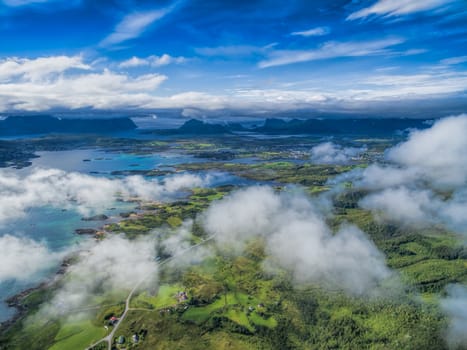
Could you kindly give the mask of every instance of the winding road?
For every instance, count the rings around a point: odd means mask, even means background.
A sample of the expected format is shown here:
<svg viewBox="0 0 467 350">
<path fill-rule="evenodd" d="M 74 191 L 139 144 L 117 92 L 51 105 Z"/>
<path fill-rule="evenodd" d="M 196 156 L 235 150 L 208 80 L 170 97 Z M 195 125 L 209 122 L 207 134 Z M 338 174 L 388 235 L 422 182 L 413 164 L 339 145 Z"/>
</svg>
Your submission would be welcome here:
<svg viewBox="0 0 467 350">
<path fill-rule="evenodd" d="M 112 350 L 112 341 L 120 325 L 124 320 L 130 310 L 130 302 L 133 295 L 136 291 L 146 279 L 149 276 L 146 276 L 135 285 L 128 295 L 125 301 L 125 308 L 123 313 L 120 317 L 119 320 L 112 330 L 108 335 L 94 343 L 89 346 L 86 350 L 90 350 L 101 343 L 107 342 L 108 346 L 108 350 Z M 159 268 L 160 267 L 177 258 L 184 255 L 188 252 L 212 240 L 216 236 L 214 235 L 209 237 L 196 244 L 191 246 L 180 253 L 176 255 L 172 256 L 157 264 Z"/>
</svg>

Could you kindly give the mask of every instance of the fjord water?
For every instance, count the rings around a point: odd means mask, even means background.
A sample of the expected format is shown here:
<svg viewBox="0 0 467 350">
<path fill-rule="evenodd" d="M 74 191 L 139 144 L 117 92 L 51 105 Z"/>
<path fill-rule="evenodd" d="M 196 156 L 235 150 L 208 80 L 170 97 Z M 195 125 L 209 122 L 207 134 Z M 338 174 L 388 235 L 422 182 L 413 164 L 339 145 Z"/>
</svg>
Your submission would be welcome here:
<svg viewBox="0 0 467 350">
<path fill-rule="evenodd" d="M 162 154 L 140 155 L 120 153 L 111 153 L 100 150 L 67 150 L 69 151 L 38 152 L 39 158 L 32 159 L 32 167 L 16 170 L 19 174 L 25 175 L 35 168 L 55 168 L 67 171 L 74 171 L 87 174 L 91 173 L 96 176 L 109 176 L 113 170 L 146 170 L 167 167 L 179 163 L 194 161 L 191 157 L 182 155 L 166 153 Z M 23 217 L 3 223 L 0 227 L 0 236 L 7 234 L 29 238 L 47 245 L 48 249 L 53 252 L 66 251 L 90 237 L 80 236 L 74 233 L 75 229 L 82 228 L 97 228 L 103 225 L 103 221 L 82 221 L 82 215 L 74 210 L 65 210 L 48 206 L 29 209 Z M 0 282 L 0 322 L 8 320 L 15 313 L 15 309 L 9 308 L 4 300 L 24 290 L 35 286 L 45 279 L 53 277 L 59 266 L 54 266 L 49 269 L 41 272 L 25 281 L 11 280 Z M 103 208 L 99 214 L 106 214 L 109 218 L 108 222 L 117 219 L 119 213 L 135 209 L 135 204 L 116 201 L 109 204 L 108 208 Z"/>
<path fill-rule="evenodd" d="M 172 170 L 175 164 L 201 162 L 206 160 L 179 153 L 167 152 L 140 155 L 120 152 L 111 152 L 99 149 L 79 149 L 75 150 L 37 152 L 39 158 L 32 159 L 32 165 L 26 168 L 15 170 L 18 174 L 24 176 L 36 168 L 54 168 L 69 172 L 74 172 L 112 178 L 112 171 L 161 169 L 162 170 Z M 84 240 L 92 238 L 80 236 L 73 232 L 78 228 L 98 228 L 106 222 L 99 221 L 82 221 L 82 215 L 74 210 L 65 210 L 48 206 L 29 209 L 24 217 L 7 222 L 0 226 L 0 236 L 7 234 L 30 238 L 36 241 L 45 243 L 50 250 L 57 252 L 67 251 Z M 28 288 L 34 287 L 47 278 L 53 277 L 59 266 L 55 266 L 44 271 L 26 281 L 11 280 L 0 283 L 0 322 L 7 320 L 14 314 L 15 310 L 6 306 L 4 300 Z M 255 181 L 244 179 L 230 174 L 205 172 L 201 171 L 197 174 L 209 180 L 208 186 L 220 186 L 229 184 L 240 185 L 254 185 Z M 106 214 L 109 218 L 107 222 L 118 219 L 118 214 L 135 209 L 135 204 L 116 201 L 97 214 Z M 187 195 L 181 192 L 177 197 Z"/>
<path fill-rule="evenodd" d="M 91 238 L 78 235 L 73 232 L 79 228 L 97 228 L 104 223 L 101 221 L 83 221 L 81 214 L 74 210 L 64 210 L 49 206 L 42 207 L 30 208 L 24 217 L 7 222 L 0 227 L 0 235 L 9 234 L 32 239 L 38 242 L 43 242 L 51 252 L 62 252 L 71 250 L 73 246 Z M 0 282 L 0 302 L 0 322 L 7 320 L 14 314 L 15 310 L 9 307 L 4 303 L 5 299 L 14 295 L 28 288 L 34 287 L 42 281 L 53 276 L 60 266 L 52 266 L 51 268 L 41 271 L 36 275 L 25 281 L 11 280 Z M 103 208 L 102 213 L 110 217 L 108 222 L 115 220 L 118 213 L 134 209 L 134 203 L 114 202 L 110 208 Z"/>
<path fill-rule="evenodd" d="M 36 152 L 40 157 L 32 160 L 32 167 L 55 168 L 67 171 L 75 171 L 85 173 L 90 173 L 107 176 L 113 171 L 120 170 L 147 170 L 168 167 L 181 163 L 201 161 L 192 157 L 185 155 L 168 152 L 141 155 L 119 152 L 111 152 L 100 150 L 88 149 L 78 150 Z"/>
</svg>

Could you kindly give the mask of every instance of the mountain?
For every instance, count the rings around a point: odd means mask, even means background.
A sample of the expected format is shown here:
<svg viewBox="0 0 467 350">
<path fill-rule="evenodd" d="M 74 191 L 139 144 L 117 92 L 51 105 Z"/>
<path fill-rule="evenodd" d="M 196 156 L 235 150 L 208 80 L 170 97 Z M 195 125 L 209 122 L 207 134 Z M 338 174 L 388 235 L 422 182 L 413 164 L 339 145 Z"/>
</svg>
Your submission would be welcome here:
<svg viewBox="0 0 467 350">
<path fill-rule="evenodd" d="M 51 116 L 44 115 L 40 116 L 10 116 L 0 122 L 0 136 L 9 136 L 35 134 L 60 133 L 107 133 L 129 131 L 136 129 L 136 124 L 129 118 L 92 119 L 61 119 Z"/>
<path fill-rule="evenodd" d="M 413 128 L 421 129 L 429 127 L 425 120 L 415 119 L 406 119 L 398 118 L 390 119 L 386 118 L 360 119 L 305 119 L 307 120 L 293 119 L 289 121 L 273 118 L 266 120 L 263 126 L 252 129 L 253 132 L 270 133 L 293 134 L 343 134 L 366 135 L 384 135 L 391 134 L 397 131 Z"/>
<path fill-rule="evenodd" d="M 218 134 L 229 133 L 230 131 L 225 127 L 223 125 L 206 123 L 202 121 L 195 119 L 190 119 L 177 129 L 177 132 L 181 134 Z"/>
<path fill-rule="evenodd" d="M 341 119 L 295 119 L 287 120 L 276 118 L 269 118 L 265 120 L 263 125 L 247 128 L 238 123 L 217 124 L 209 123 L 195 119 L 191 119 L 187 121 L 180 127 L 176 129 L 161 129 L 149 131 L 145 133 L 153 133 L 163 135 L 219 135 L 245 131 L 266 134 L 274 134 L 295 135 L 299 134 L 322 135 L 357 135 L 390 136 L 397 132 L 409 129 L 424 129 L 430 126 L 427 120 L 402 118 L 391 118 Z"/>
</svg>

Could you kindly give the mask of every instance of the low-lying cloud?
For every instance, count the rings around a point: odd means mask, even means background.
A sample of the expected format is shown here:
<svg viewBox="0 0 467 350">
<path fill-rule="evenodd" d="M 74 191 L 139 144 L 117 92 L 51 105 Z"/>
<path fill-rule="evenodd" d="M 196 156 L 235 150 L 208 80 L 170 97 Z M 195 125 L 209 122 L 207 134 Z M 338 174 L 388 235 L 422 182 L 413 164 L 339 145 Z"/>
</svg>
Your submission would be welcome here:
<svg viewBox="0 0 467 350">
<path fill-rule="evenodd" d="M 390 149 L 387 154 L 387 159 L 404 167 L 417 170 L 423 176 L 435 185 L 450 187 L 464 186 L 467 182 L 467 139 L 465 136 L 467 132 L 467 115 L 463 114 L 458 116 L 445 118 L 438 121 L 430 128 L 425 130 L 412 132 L 408 140 L 401 144 Z"/>
<path fill-rule="evenodd" d="M 335 235 L 326 224 L 324 216 L 313 202 L 303 194 L 275 193 L 270 187 L 253 187 L 237 192 L 212 205 L 205 214 L 204 223 L 207 232 L 214 235 L 217 243 L 222 246 L 241 248 L 250 240 L 262 237 L 266 243 L 266 249 L 269 256 L 267 266 L 278 266 L 291 272 L 295 281 L 300 283 L 319 282 L 331 288 L 338 288 L 355 295 L 372 294 L 383 280 L 391 276 L 391 272 L 385 265 L 384 257 L 362 231 L 353 226 L 342 226 Z"/>
<path fill-rule="evenodd" d="M 449 323 L 446 336 L 447 344 L 453 349 L 458 349 L 456 348 L 467 346 L 467 334 L 466 330 L 467 320 L 467 289 L 465 286 L 457 285 L 452 285 L 448 287 L 448 295 L 441 300 L 441 307 L 444 312 L 449 318 Z"/>
<path fill-rule="evenodd" d="M 407 141 L 389 149 L 386 153 L 387 164 L 383 165 L 374 164 L 362 171 L 355 171 L 353 181 L 356 187 L 371 191 L 371 193 L 360 201 L 360 205 L 364 208 L 373 211 L 380 218 L 411 225 L 424 226 L 438 224 L 460 233 L 467 233 L 467 220 L 464 215 L 467 211 L 467 137 L 467 114 L 440 119 L 431 128 L 420 131 L 413 131 Z"/>
<path fill-rule="evenodd" d="M 159 200 L 168 199 L 179 191 L 208 184 L 210 176 L 203 177 L 191 174 L 179 174 L 168 177 L 163 180 L 147 180 L 140 176 L 131 176 L 121 179 L 111 179 L 87 175 L 75 172 L 67 172 L 56 169 L 34 169 L 31 173 L 22 176 L 7 170 L 0 171 L 0 223 L 10 219 L 21 217 L 28 208 L 48 205 L 63 208 L 76 209 L 85 216 L 100 210 L 110 204 L 118 197 L 125 199 L 136 197 L 146 200 Z"/>
<path fill-rule="evenodd" d="M 34 277 L 41 272 L 49 269 L 57 265 L 59 261 L 63 258 L 64 254 L 60 253 L 51 252 L 45 243 L 41 242 L 37 242 L 29 238 L 17 237 L 8 234 L 0 237 L 0 251 L 2 252 L 0 256 L 0 283 L 10 280 L 27 281 Z"/>
<path fill-rule="evenodd" d="M 356 147 L 344 147 L 334 143 L 330 142 L 325 142 L 313 147 L 311 150 L 310 158 L 312 162 L 319 164 L 347 164 L 358 157 L 368 149 L 365 147 L 358 148 Z"/>
<path fill-rule="evenodd" d="M 156 244 L 153 236 L 147 236 L 134 240 L 129 240 L 121 235 L 113 235 L 79 253 L 79 261 L 68 269 L 64 284 L 56 293 L 49 303 L 42 308 L 40 315 L 45 316 L 52 316 L 63 315 L 71 311 L 78 312 L 87 306 L 96 304 L 95 295 L 104 295 L 109 291 L 129 290 L 143 282 L 154 283 L 157 279 L 157 264 L 155 260 L 156 250 Z"/>
</svg>

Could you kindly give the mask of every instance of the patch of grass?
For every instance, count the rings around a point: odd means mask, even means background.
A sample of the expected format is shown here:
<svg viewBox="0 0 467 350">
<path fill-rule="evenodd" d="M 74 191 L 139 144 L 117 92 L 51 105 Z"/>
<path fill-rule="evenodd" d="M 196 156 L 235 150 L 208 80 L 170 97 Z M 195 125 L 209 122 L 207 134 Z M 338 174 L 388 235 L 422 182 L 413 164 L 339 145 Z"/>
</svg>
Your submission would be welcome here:
<svg viewBox="0 0 467 350">
<path fill-rule="evenodd" d="M 270 328 L 274 328 L 277 326 L 277 322 L 275 318 L 273 317 L 264 318 L 255 311 L 256 312 L 252 312 L 249 316 L 250 321 L 256 325 L 259 326 Z"/>
<path fill-rule="evenodd" d="M 55 338 L 54 345 L 49 348 L 49 350 L 78 349 L 85 349 L 94 342 L 105 336 L 107 332 L 103 326 L 97 327 L 87 320 L 86 321 L 68 322 L 63 326 L 60 329 Z"/>
<path fill-rule="evenodd" d="M 157 294 L 153 296 L 149 295 L 146 291 L 140 294 L 135 298 L 131 302 L 131 307 L 136 308 L 147 308 L 160 309 L 168 307 L 173 306 L 177 303 L 176 295 L 178 291 L 185 290 L 179 284 L 171 285 L 163 284 L 159 286 Z"/>
<path fill-rule="evenodd" d="M 229 309 L 225 314 L 227 318 L 239 325 L 247 329 L 248 331 L 253 332 L 255 331 L 254 327 L 251 324 L 245 311 L 241 310 L 233 309 Z"/>
</svg>

